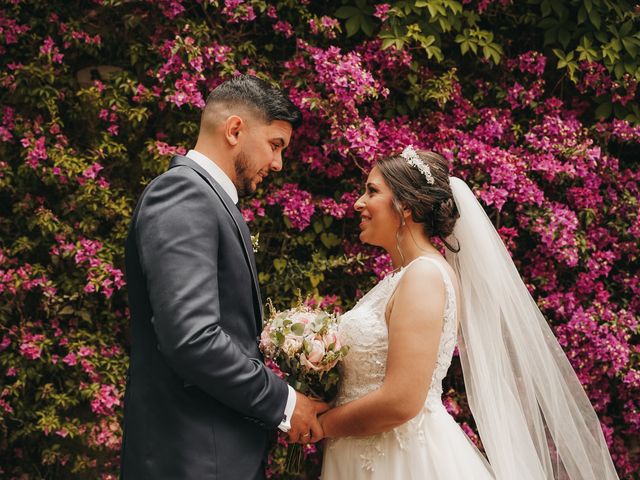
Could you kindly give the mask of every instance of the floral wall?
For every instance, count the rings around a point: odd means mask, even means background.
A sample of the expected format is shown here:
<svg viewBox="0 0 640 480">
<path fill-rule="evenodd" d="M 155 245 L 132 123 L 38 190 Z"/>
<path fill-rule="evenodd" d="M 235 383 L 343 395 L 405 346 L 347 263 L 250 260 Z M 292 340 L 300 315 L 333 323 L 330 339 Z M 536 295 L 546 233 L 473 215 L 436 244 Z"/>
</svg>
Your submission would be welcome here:
<svg viewBox="0 0 640 480">
<path fill-rule="evenodd" d="M 621 478 L 640 478 L 639 255 L 640 114 L 636 87 L 640 74 L 640 8 L 625 1 L 575 0 L 512 2 L 508 0 L 417 0 L 374 4 L 368 0 L 319 2 L 284 0 L 103 0 L 83 1 L 3 0 L 0 6 L 0 396 L 0 477 L 5 478 L 117 478 L 129 338 L 123 248 L 132 209 L 145 184 L 166 169 L 173 153 L 183 153 L 195 143 L 200 112 L 209 90 L 236 73 L 251 73 L 283 86 L 305 116 L 286 154 L 284 170 L 242 203 L 242 212 L 254 234 L 259 234 L 258 259 L 263 296 L 283 308 L 302 298 L 329 310 L 344 311 L 391 268 L 387 255 L 359 243 L 353 206 L 372 162 L 409 144 L 439 152 L 451 161 L 452 171 L 472 186 L 509 249 L 530 290 L 552 326 L 595 407 Z M 445 387 L 445 404 L 474 441 L 478 442 L 465 398 L 461 369 L 455 360 Z M 319 450 L 308 446 L 305 478 L 317 478 Z M 268 474 L 274 478 L 283 478 L 282 444 L 273 453 Z"/>
</svg>

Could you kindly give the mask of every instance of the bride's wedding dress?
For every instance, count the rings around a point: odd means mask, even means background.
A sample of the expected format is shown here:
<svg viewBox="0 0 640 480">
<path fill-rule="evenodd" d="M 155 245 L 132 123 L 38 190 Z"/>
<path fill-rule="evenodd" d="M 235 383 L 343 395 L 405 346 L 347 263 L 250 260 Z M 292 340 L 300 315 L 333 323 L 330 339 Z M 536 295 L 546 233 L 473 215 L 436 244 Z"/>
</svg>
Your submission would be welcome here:
<svg viewBox="0 0 640 480">
<path fill-rule="evenodd" d="M 388 342 L 385 308 L 399 281 L 414 262 L 427 261 L 435 264 L 444 279 L 446 298 L 442 331 L 436 363 L 426 401 L 420 413 L 410 421 L 388 432 L 364 437 L 347 437 L 328 440 L 325 449 L 321 480 L 411 480 L 440 479 L 445 480 L 468 479 L 481 480 L 493 478 L 490 468 L 482 455 L 447 411 L 441 401 L 443 380 L 451 363 L 457 337 L 457 312 L 455 290 L 446 268 L 435 258 L 419 257 L 397 272 L 386 277 L 365 295 L 354 308 L 342 316 L 339 331 L 342 344 L 350 345 L 350 350 L 343 362 L 341 383 L 336 403 L 340 405 L 359 398 L 380 387 L 385 376 Z"/>
</svg>

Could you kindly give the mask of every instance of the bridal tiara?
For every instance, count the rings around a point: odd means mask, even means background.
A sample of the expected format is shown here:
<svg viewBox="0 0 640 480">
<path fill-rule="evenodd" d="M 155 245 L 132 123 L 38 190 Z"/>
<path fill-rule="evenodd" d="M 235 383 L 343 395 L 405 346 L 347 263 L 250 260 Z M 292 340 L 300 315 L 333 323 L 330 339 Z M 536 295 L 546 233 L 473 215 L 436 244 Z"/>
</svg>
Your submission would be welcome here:
<svg viewBox="0 0 640 480">
<path fill-rule="evenodd" d="M 406 160 L 409 165 L 417 168 L 425 178 L 428 184 L 433 185 L 435 182 L 434 178 L 431 173 L 430 167 L 420 158 L 412 145 L 408 145 L 402 152 L 400 156 Z"/>
</svg>

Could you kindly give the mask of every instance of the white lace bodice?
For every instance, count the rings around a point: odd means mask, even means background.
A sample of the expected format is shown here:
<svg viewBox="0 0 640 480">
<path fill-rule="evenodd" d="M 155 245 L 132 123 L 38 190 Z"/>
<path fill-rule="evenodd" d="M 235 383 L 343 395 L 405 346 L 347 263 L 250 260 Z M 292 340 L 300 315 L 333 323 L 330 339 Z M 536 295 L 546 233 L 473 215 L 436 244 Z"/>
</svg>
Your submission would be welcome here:
<svg viewBox="0 0 640 480">
<path fill-rule="evenodd" d="M 496 480 L 489 465 L 442 403 L 442 382 L 450 366 L 457 337 L 457 317 L 456 294 L 453 282 L 445 266 L 433 257 L 419 257 L 397 273 L 387 276 L 362 298 L 353 309 L 343 315 L 339 327 L 340 340 L 351 347 L 341 366 L 342 374 L 337 401 L 339 405 L 355 400 L 379 388 L 385 379 L 388 348 L 388 333 L 384 315 L 388 303 L 401 278 L 415 261 L 427 261 L 435 265 L 441 273 L 445 288 L 445 306 L 436 362 L 424 406 L 414 418 L 389 431 L 367 436 L 348 436 L 328 439 L 325 445 L 322 473 L 322 480 L 367 480 L 410 479 L 457 480 L 467 479 L 482 480 Z M 431 285 L 424 285 L 425 291 Z"/>
<path fill-rule="evenodd" d="M 366 294 L 353 308 L 342 316 L 339 327 L 339 334 L 342 344 L 351 346 L 349 352 L 341 364 L 341 381 L 336 403 L 340 405 L 361 397 L 381 386 L 385 376 L 388 347 L 388 332 L 385 317 L 385 311 L 389 300 L 402 276 L 415 261 L 428 261 L 437 266 L 443 277 L 446 295 L 443 323 L 437 358 L 424 408 L 419 415 L 410 421 L 382 435 L 394 435 L 402 447 L 404 437 L 411 434 L 423 435 L 421 428 L 421 417 L 429 412 L 444 408 L 442 401 L 442 382 L 450 366 L 457 337 L 457 315 L 455 291 L 451 280 L 445 268 L 437 260 L 427 257 L 418 257 L 396 273 L 388 275 Z M 369 454 L 363 456 L 363 468 L 372 468 L 372 458 L 376 453 L 379 435 L 358 438 L 367 445 Z"/>
<path fill-rule="evenodd" d="M 339 327 L 339 336 L 343 345 L 350 345 L 350 349 L 341 366 L 341 383 L 339 393 L 336 401 L 338 405 L 354 400 L 380 387 L 385 377 L 388 343 L 388 333 L 385 318 L 385 311 L 389 300 L 402 276 L 414 261 L 428 261 L 437 266 L 443 276 L 446 295 L 443 324 L 437 359 L 425 405 L 429 407 L 441 406 L 442 382 L 450 365 L 456 342 L 457 331 L 455 291 L 446 269 L 437 260 L 427 257 L 419 257 L 399 271 L 386 277 L 373 288 L 356 304 L 354 308 L 343 315 Z"/>
</svg>

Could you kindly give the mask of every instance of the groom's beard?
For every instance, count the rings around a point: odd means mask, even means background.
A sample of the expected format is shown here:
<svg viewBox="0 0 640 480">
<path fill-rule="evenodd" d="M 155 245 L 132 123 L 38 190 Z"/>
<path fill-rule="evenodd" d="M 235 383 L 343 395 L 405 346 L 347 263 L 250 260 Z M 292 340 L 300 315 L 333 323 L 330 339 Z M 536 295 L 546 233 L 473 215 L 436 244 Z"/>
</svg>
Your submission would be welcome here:
<svg viewBox="0 0 640 480">
<path fill-rule="evenodd" d="M 238 192 L 238 197 L 243 197 L 252 193 L 253 193 L 254 189 L 252 185 L 252 178 L 249 173 L 249 164 L 247 156 L 241 150 L 236 157 L 234 162 L 234 166 L 236 177 L 235 185 Z"/>
</svg>

